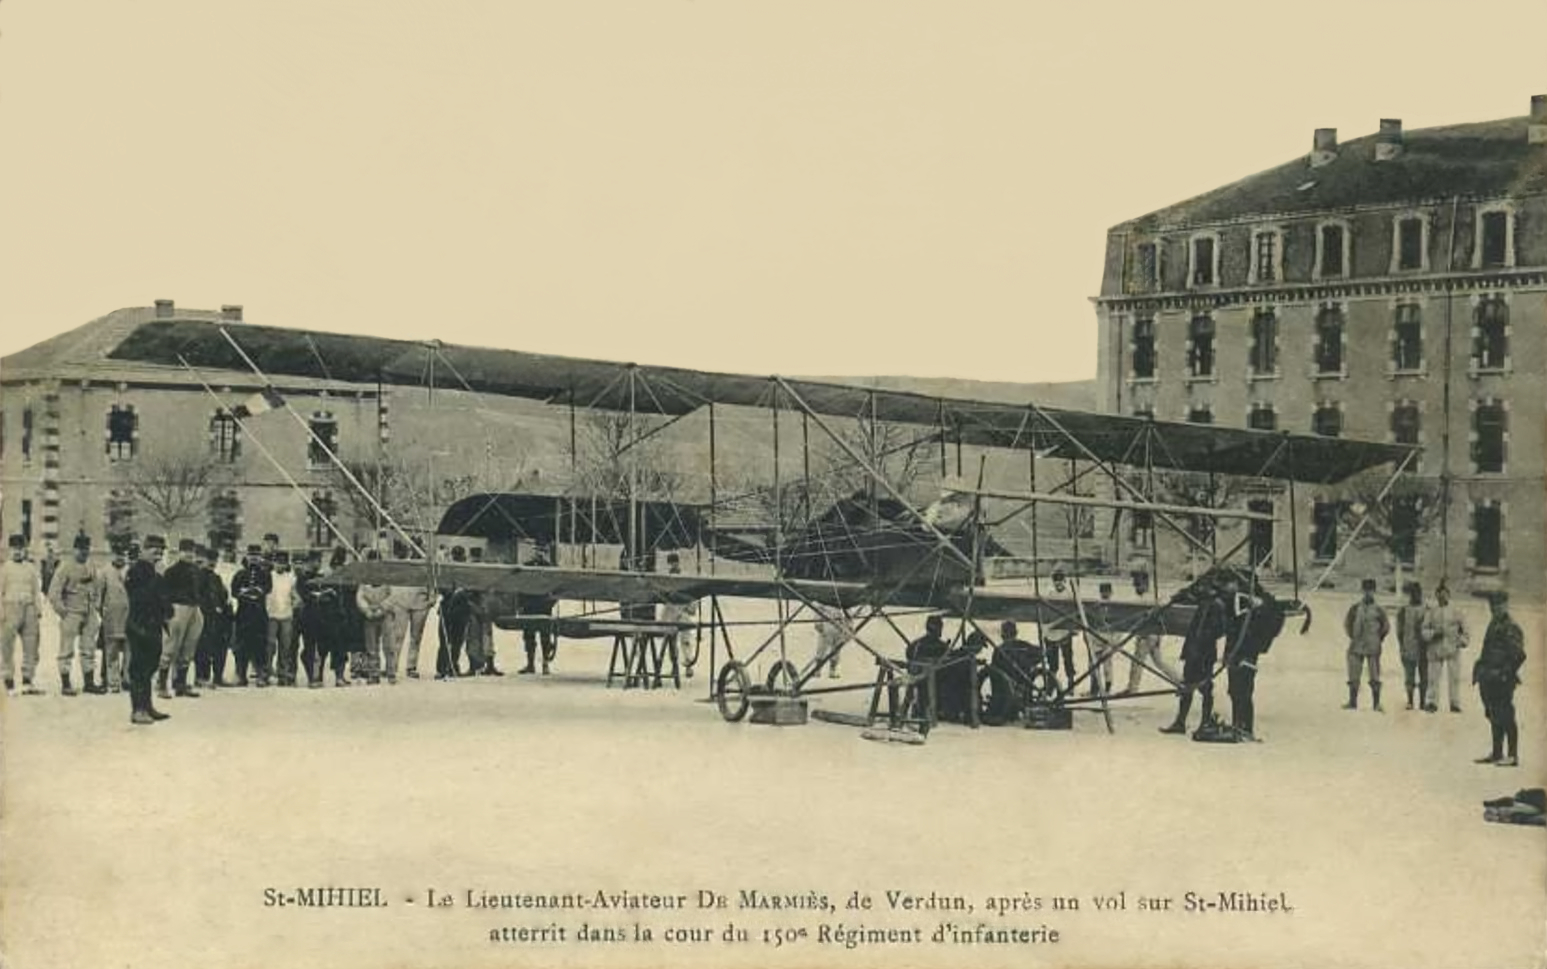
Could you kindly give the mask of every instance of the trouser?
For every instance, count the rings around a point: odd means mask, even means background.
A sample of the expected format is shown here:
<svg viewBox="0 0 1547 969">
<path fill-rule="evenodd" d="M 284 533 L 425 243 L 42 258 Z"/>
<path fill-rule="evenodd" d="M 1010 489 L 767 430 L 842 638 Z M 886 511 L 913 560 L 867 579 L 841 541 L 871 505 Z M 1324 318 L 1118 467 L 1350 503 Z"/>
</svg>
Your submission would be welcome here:
<svg viewBox="0 0 1547 969">
<path fill-rule="evenodd" d="M 1492 735 L 1491 757 L 1503 757 L 1506 744 L 1509 757 L 1518 757 L 1518 727 L 1514 702 L 1515 683 L 1488 683 L 1478 685 L 1486 716 L 1490 723 Z"/>
<path fill-rule="evenodd" d="M 474 673 L 482 671 L 493 659 L 491 637 L 486 623 L 480 619 L 470 619 L 467 624 L 466 645 L 470 669 Z"/>
<path fill-rule="evenodd" d="M 1159 637 L 1140 636 L 1135 639 L 1134 651 L 1130 660 L 1128 693 L 1138 692 L 1146 667 L 1159 671 L 1172 682 L 1180 681 L 1180 676 L 1175 667 L 1164 659 L 1161 650 L 1161 641 Z"/>
<path fill-rule="evenodd" d="M 231 636 L 231 623 L 227 615 L 219 612 L 205 613 L 203 630 L 200 638 L 195 661 L 196 676 L 201 683 L 220 682 L 223 678 Z"/>
<path fill-rule="evenodd" d="M 265 607 L 261 604 L 244 602 L 238 608 L 235 620 L 234 642 L 237 680 L 245 683 L 250 671 L 256 676 L 266 676 L 266 662 L 265 655 L 268 632 L 268 620 Z"/>
<path fill-rule="evenodd" d="M 1253 666 L 1244 664 L 1230 665 L 1228 672 L 1228 691 L 1231 702 L 1232 725 L 1238 729 L 1250 733 L 1254 732 L 1254 721 L 1255 715 L 1254 694 L 1257 669 Z"/>
<path fill-rule="evenodd" d="M 95 647 L 94 638 L 100 622 L 88 612 L 67 612 L 59 618 L 58 670 L 62 676 L 69 676 L 73 670 L 75 656 L 79 651 L 82 677 L 94 675 Z"/>
<path fill-rule="evenodd" d="M 390 609 L 382 620 L 381 647 L 382 673 L 390 680 L 395 680 L 399 669 L 402 644 L 408 629 L 408 617 L 405 611 Z"/>
<path fill-rule="evenodd" d="M 406 665 L 407 671 L 414 674 L 418 673 L 421 646 L 427 621 L 428 609 L 409 609 L 406 614 L 408 627 L 408 643 Z"/>
<path fill-rule="evenodd" d="M 1427 660 L 1428 700 L 1429 705 L 1438 705 L 1442 682 L 1446 684 L 1450 708 L 1459 709 L 1461 697 L 1461 675 L 1459 657 L 1455 654 L 1440 657 L 1431 652 Z"/>
<path fill-rule="evenodd" d="M 14 677 L 14 641 L 19 637 L 22 643 L 22 678 L 24 682 L 31 682 L 38 666 L 39 654 L 39 626 L 37 605 L 30 603 L 5 603 L 0 618 L 0 653 L 3 653 L 4 673 L 6 678 Z"/>
<path fill-rule="evenodd" d="M 463 619 L 446 619 L 443 614 L 439 630 L 439 646 L 436 669 L 438 676 L 450 676 L 460 672 L 461 655 L 467 633 L 467 621 Z"/>
<path fill-rule="evenodd" d="M 163 644 L 160 629 L 149 633 L 130 632 L 128 638 L 131 711 L 149 710 L 152 706 L 151 691 L 152 678 L 160 666 Z"/>
<path fill-rule="evenodd" d="M 167 634 L 159 659 L 159 669 L 164 672 L 175 666 L 180 672 L 193 662 L 203 630 L 203 615 L 198 606 L 187 604 L 174 604 L 172 617 L 167 626 Z"/>
<path fill-rule="evenodd" d="M 292 684 L 296 681 L 297 669 L 297 645 L 295 639 L 295 623 L 293 617 L 275 618 L 271 616 L 268 621 L 265 644 L 266 654 L 263 670 L 265 676 L 277 672 L 278 682 Z"/>
<path fill-rule="evenodd" d="M 1185 726 L 1191 708 L 1193 693 L 1197 692 L 1202 696 L 1201 721 L 1206 724 L 1212 720 L 1214 703 L 1212 674 L 1214 661 L 1207 657 L 1200 659 L 1184 659 L 1182 683 L 1176 722 Z"/>
<path fill-rule="evenodd" d="M 126 687 L 129 681 L 128 672 L 129 653 L 126 638 L 117 636 L 104 636 L 103 673 L 104 682 L 115 689 Z"/>
<path fill-rule="evenodd" d="M 1348 650 L 1347 657 L 1348 684 L 1350 688 L 1356 688 L 1360 681 L 1360 675 L 1367 661 L 1368 667 L 1368 681 L 1372 688 L 1378 689 L 1381 683 L 1381 657 L 1379 653 L 1371 654 L 1363 654 Z"/>
<path fill-rule="evenodd" d="M 362 652 L 363 660 L 358 673 L 374 680 L 380 677 L 384 618 L 365 618 L 363 622 L 363 641 Z"/>
<path fill-rule="evenodd" d="M 322 683 L 325 668 L 331 666 L 337 679 L 342 679 L 345 665 L 344 654 L 338 643 L 338 639 L 331 624 L 320 618 L 303 618 L 298 624 L 298 633 L 302 644 L 301 661 L 305 667 L 308 683 Z"/>
<path fill-rule="evenodd" d="M 1075 669 L 1072 637 L 1047 644 L 1052 655 L 1052 668 L 1056 674 L 1058 667 L 1058 659 L 1061 655 L 1066 684 L 1072 683 L 1076 675 Z"/>
<path fill-rule="evenodd" d="M 545 626 L 541 629 L 531 628 L 523 630 L 523 639 L 528 668 L 534 668 L 536 654 L 539 641 L 541 645 L 544 669 L 554 660 L 556 653 L 556 641 L 551 627 Z"/>
<path fill-rule="evenodd" d="M 1404 684 L 1409 704 L 1414 701 L 1414 690 L 1417 689 L 1417 702 L 1421 707 L 1429 702 L 1430 688 L 1429 667 L 1422 653 L 1412 660 L 1404 656 L 1402 662 L 1404 673 Z"/>
</svg>

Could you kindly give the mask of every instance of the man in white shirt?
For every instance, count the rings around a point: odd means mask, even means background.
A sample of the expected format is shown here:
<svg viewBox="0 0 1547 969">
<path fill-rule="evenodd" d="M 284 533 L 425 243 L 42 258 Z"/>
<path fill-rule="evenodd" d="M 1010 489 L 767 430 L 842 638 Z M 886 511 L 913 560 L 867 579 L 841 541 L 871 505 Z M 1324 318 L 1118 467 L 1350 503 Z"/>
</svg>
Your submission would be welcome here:
<svg viewBox="0 0 1547 969">
<path fill-rule="evenodd" d="M 1421 632 L 1427 651 L 1429 690 L 1424 708 L 1428 712 L 1437 712 L 1442 682 L 1447 685 L 1450 712 L 1461 713 L 1460 696 L 1461 680 L 1459 651 L 1468 645 L 1468 633 L 1465 619 L 1458 609 L 1450 603 L 1448 588 L 1442 584 L 1436 590 L 1436 604 L 1426 610 L 1421 627 Z"/>
<path fill-rule="evenodd" d="M 10 560 L 0 565 L 0 648 L 3 652 L 5 686 L 8 694 L 14 691 L 14 644 L 18 636 L 22 642 L 22 665 L 23 695 L 40 695 L 44 692 L 34 685 L 33 678 L 38 664 L 39 642 L 39 607 L 42 596 L 42 581 L 37 567 L 26 559 L 26 542 L 23 535 L 10 535 Z"/>
<path fill-rule="evenodd" d="M 268 629 L 266 648 L 268 654 L 259 681 L 259 686 L 266 686 L 269 672 L 277 669 L 277 683 L 282 686 L 295 686 L 297 682 L 297 645 L 295 635 L 295 610 L 298 602 L 297 581 L 286 552 L 276 550 L 272 556 L 271 588 L 266 598 Z"/>
</svg>

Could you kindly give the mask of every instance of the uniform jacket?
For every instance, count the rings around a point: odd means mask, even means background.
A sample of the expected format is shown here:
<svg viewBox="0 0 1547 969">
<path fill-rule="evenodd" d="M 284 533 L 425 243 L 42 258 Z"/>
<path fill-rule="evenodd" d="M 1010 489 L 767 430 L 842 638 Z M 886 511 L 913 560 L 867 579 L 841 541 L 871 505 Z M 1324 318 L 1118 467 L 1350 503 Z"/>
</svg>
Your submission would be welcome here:
<svg viewBox="0 0 1547 969">
<path fill-rule="evenodd" d="M 192 562 L 179 560 L 167 568 L 164 574 L 165 592 L 170 602 L 176 605 L 200 606 L 205 598 L 203 572 L 202 566 Z"/>
<path fill-rule="evenodd" d="M 266 600 L 272 586 L 270 573 L 264 567 L 245 566 L 233 575 L 230 589 L 233 596 L 237 601 L 239 609 L 256 607 L 266 609 Z"/>
<path fill-rule="evenodd" d="M 1218 659 L 1217 643 L 1219 639 L 1228 632 L 1231 626 L 1224 601 L 1217 596 L 1211 596 L 1199 603 L 1184 638 L 1181 654 L 1182 660 L 1211 665 Z"/>
<path fill-rule="evenodd" d="M 1421 605 L 1404 604 L 1397 612 L 1396 629 L 1401 658 L 1406 662 L 1417 662 L 1423 655 L 1423 622 L 1429 610 Z"/>
<path fill-rule="evenodd" d="M 117 568 L 109 567 L 101 570 L 102 595 L 101 612 L 104 636 L 111 639 L 124 638 L 130 603 L 123 577 Z"/>
<path fill-rule="evenodd" d="M 29 561 L 16 562 L 8 559 L 0 567 L 0 604 L 7 606 L 26 604 L 37 606 L 41 597 L 42 580 L 37 567 Z"/>
<path fill-rule="evenodd" d="M 388 610 L 388 603 L 391 593 L 391 587 L 380 585 L 361 585 L 356 594 L 356 603 L 362 615 L 368 620 L 373 620 L 383 618 Z"/>
<path fill-rule="evenodd" d="M 1446 659 L 1454 657 L 1459 649 L 1467 647 L 1468 631 L 1463 614 L 1452 604 L 1436 605 L 1427 609 L 1422 626 L 1423 635 L 1428 647 L 1429 655 L 1433 658 Z"/>
<path fill-rule="evenodd" d="M 129 600 L 128 633 L 159 637 L 172 614 L 172 603 L 167 593 L 166 580 L 151 563 L 142 559 L 136 561 L 130 566 L 125 581 L 125 586 Z"/>
<path fill-rule="evenodd" d="M 103 591 L 103 586 L 98 567 L 90 562 L 81 563 L 72 558 L 62 563 L 55 571 L 48 592 L 50 604 L 58 615 L 100 613 Z"/>
<path fill-rule="evenodd" d="M 1384 608 L 1377 603 L 1366 603 L 1361 599 L 1350 608 L 1345 617 L 1345 633 L 1349 640 L 1349 651 L 1358 655 L 1380 655 L 1383 642 L 1390 632 L 1390 623 Z"/>
<path fill-rule="evenodd" d="M 1485 633 L 1482 648 L 1473 670 L 1473 682 L 1485 687 L 1513 686 L 1519 683 L 1518 672 L 1525 660 L 1522 631 L 1517 623 L 1508 615 L 1492 619 Z"/>
<path fill-rule="evenodd" d="M 212 569 L 204 569 L 202 573 L 202 584 L 201 609 L 206 617 L 216 617 L 227 616 L 231 613 L 230 599 L 225 583 L 219 574 Z"/>
</svg>

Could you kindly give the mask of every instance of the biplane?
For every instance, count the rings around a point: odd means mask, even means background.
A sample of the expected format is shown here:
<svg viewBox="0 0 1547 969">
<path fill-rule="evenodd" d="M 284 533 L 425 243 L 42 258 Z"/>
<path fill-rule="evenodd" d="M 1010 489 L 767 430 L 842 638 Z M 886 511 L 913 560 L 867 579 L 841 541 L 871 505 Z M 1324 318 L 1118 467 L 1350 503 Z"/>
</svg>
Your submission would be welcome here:
<svg viewBox="0 0 1547 969">
<path fill-rule="evenodd" d="M 1391 466 L 1393 482 L 1419 452 L 1410 446 L 1091 413 L 1039 405 L 963 399 L 807 380 L 727 374 L 239 324 L 168 320 L 143 324 L 110 356 L 186 368 L 215 395 L 203 373 L 247 370 L 269 387 L 274 376 L 302 376 L 367 385 L 421 386 L 443 373 L 451 390 L 526 399 L 569 412 L 572 458 L 578 411 L 617 414 L 628 426 L 621 458 L 630 463 L 649 440 L 692 418 L 703 424 L 708 490 L 696 503 L 646 500 L 630 465 L 618 494 L 541 496 L 475 495 L 447 509 L 440 533 L 480 533 L 492 543 L 482 562 L 452 561 L 424 548 L 377 506 L 413 553 L 406 559 L 352 562 L 338 581 L 480 590 L 496 599 L 495 623 L 510 630 L 546 625 L 562 634 L 650 642 L 659 683 L 662 642 L 670 646 L 674 674 L 678 638 L 709 639 L 711 696 L 726 720 L 742 720 L 751 705 L 868 689 L 872 700 L 864 725 L 927 731 L 937 711 L 917 701 L 946 665 L 965 664 L 975 694 L 1010 689 L 979 654 L 994 643 L 981 624 L 1011 619 L 1036 626 L 1038 639 L 1075 631 L 1110 653 L 1126 655 L 1131 639 L 1145 633 L 1182 635 L 1192 618 L 1194 585 L 1165 595 L 1155 574 L 1145 600 L 1105 601 L 1091 595 L 1078 568 L 1065 583 L 1052 583 L 1037 552 L 1038 508 L 1099 509 L 1143 516 L 1189 543 L 1217 570 L 1241 555 L 1245 541 L 1223 551 L 1183 524 L 1188 521 L 1274 522 L 1272 512 L 1162 501 L 1153 484 L 1159 472 L 1265 479 L 1288 486 L 1292 530 L 1297 485 L 1329 485 L 1371 468 Z M 738 534 L 723 521 L 717 428 L 728 414 L 764 413 L 775 525 L 759 538 Z M 800 668 L 789 658 L 788 633 L 799 625 L 840 622 L 844 640 L 876 658 L 877 678 L 863 684 L 814 685 L 819 660 Z M 939 500 L 924 503 L 887 478 L 877 431 L 897 426 L 913 429 L 912 445 L 939 448 Z M 955 626 L 945 650 L 925 664 L 896 659 L 871 632 L 910 643 L 899 618 L 924 613 L 949 617 Z M 1028 582 L 991 582 L 984 564 L 997 554 L 996 529 L 1028 517 L 1033 548 Z M 861 491 L 813 508 L 812 434 L 865 480 Z M 582 557 L 580 566 L 522 563 L 521 542 L 620 545 L 616 565 Z M 1077 693 L 1086 674 L 1054 688 L 1034 684 L 1023 698 L 1026 709 L 1099 707 L 1112 726 L 1105 693 L 1088 701 Z M 736 642 L 746 625 L 728 622 L 720 603 L 728 598 L 771 601 L 775 612 L 750 648 Z M 983 472 L 989 453 L 1024 454 L 1024 486 L 988 483 Z M 691 549 L 708 561 L 689 574 L 667 574 L 650 562 L 652 552 Z M 533 598 L 590 604 L 579 615 L 525 615 L 518 605 Z M 1287 612 L 1303 613 L 1298 555 L 1291 542 L 1293 590 L 1283 598 Z M 796 525 L 783 520 L 786 491 L 800 494 L 807 510 Z M 1110 495 L 1080 494 L 1074 485 L 1082 479 L 1103 481 Z M 991 696 L 968 710 L 974 726 L 985 709 L 1006 707 Z M 624 658 L 632 675 L 651 651 L 642 646 Z M 753 683 L 754 663 L 775 656 L 764 682 Z M 1057 483 L 1038 485 L 1048 466 L 1069 468 Z M 965 467 L 964 448 L 981 454 L 976 477 Z M 311 437 L 343 469 L 327 442 Z M 654 610 L 676 607 L 664 620 Z"/>
</svg>

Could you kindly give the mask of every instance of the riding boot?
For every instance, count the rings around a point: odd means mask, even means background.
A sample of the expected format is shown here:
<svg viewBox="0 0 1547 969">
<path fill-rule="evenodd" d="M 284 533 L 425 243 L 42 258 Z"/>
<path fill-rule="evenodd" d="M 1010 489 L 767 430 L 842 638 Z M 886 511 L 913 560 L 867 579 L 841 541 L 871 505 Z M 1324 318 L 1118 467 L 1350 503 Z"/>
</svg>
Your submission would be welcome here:
<svg viewBox="0 0 1547 969">
<path fill-rule="evenodd" d="M 1406 709 L 1410 710 L 1414 709 L 1414 689 L 1411 685 L 1405 686 L 1406 698 Z"/>
<path fill-rule="evenodd" d="M 163 699 L 172 699 L 172 694 L 168 687 L 168 682 L 169 672 L 166 668 L 158 671 L 156 679 L 156 696 Z"/>
<path fill-rule="evenodd" d="M 1383 712 L 1381 704 L 1381 684 L 1372 682 L 1371 687 L 1373 701 L 1372 706 L 1373 710 L 1377 712 Z"/>
<path fill-rule="evenodd" d="M 1513 761 L 1518 761 L 1518 723 L 1510 723 L 1504 730 L 1505 738 L 1507 745 L 1507 759 Z"/>
<path fill-rule="evenodd" d="M 1214 717 L 1213 708 L 1214 705 L 1212 692 L 1204 693 L 1201 710 L 1201 724 L 1206 725 L 1212 722 Z"/>
<path fill-rule="evenodd" d="M 94 671 L 83 672 L 84 682 L 84 692 L 88 694 L 97 695 L 107 694 L 108 690 L 105 680 L 101 685 L 97 684 Z"/>
<path fill-rule="evenodd" d="M 188 667 L 184 665 L 179 667 L 175 677 L 175 692 L 178 697 L 198 698 L 200 694 L 188 684 Z"/>
<path fill-rule="evenodd" d="M 77 696 L 77 691 L 73 688 L 70 672 L 61 672 L 61 695 L 66 696 Z"/>
<path fill-rule="evenodd" d="M 1175 719 L 1172 724 L 1160 729 L 1161 733 L 1176 734 L 1182 734 L 1186 732 L 1186 725 L 1192 702 L 1191 691 L 1183 693 L 1179 699 L 1178 711 Z"/>
<path fill-rule="evenodd" d="M 1358 710 L 1358 705 L 1359 687 L 1357 683 L 1349 683 L 1348 688 L 1349 699 L 1342 709 L 1351 710 Z"/>
</svg>

